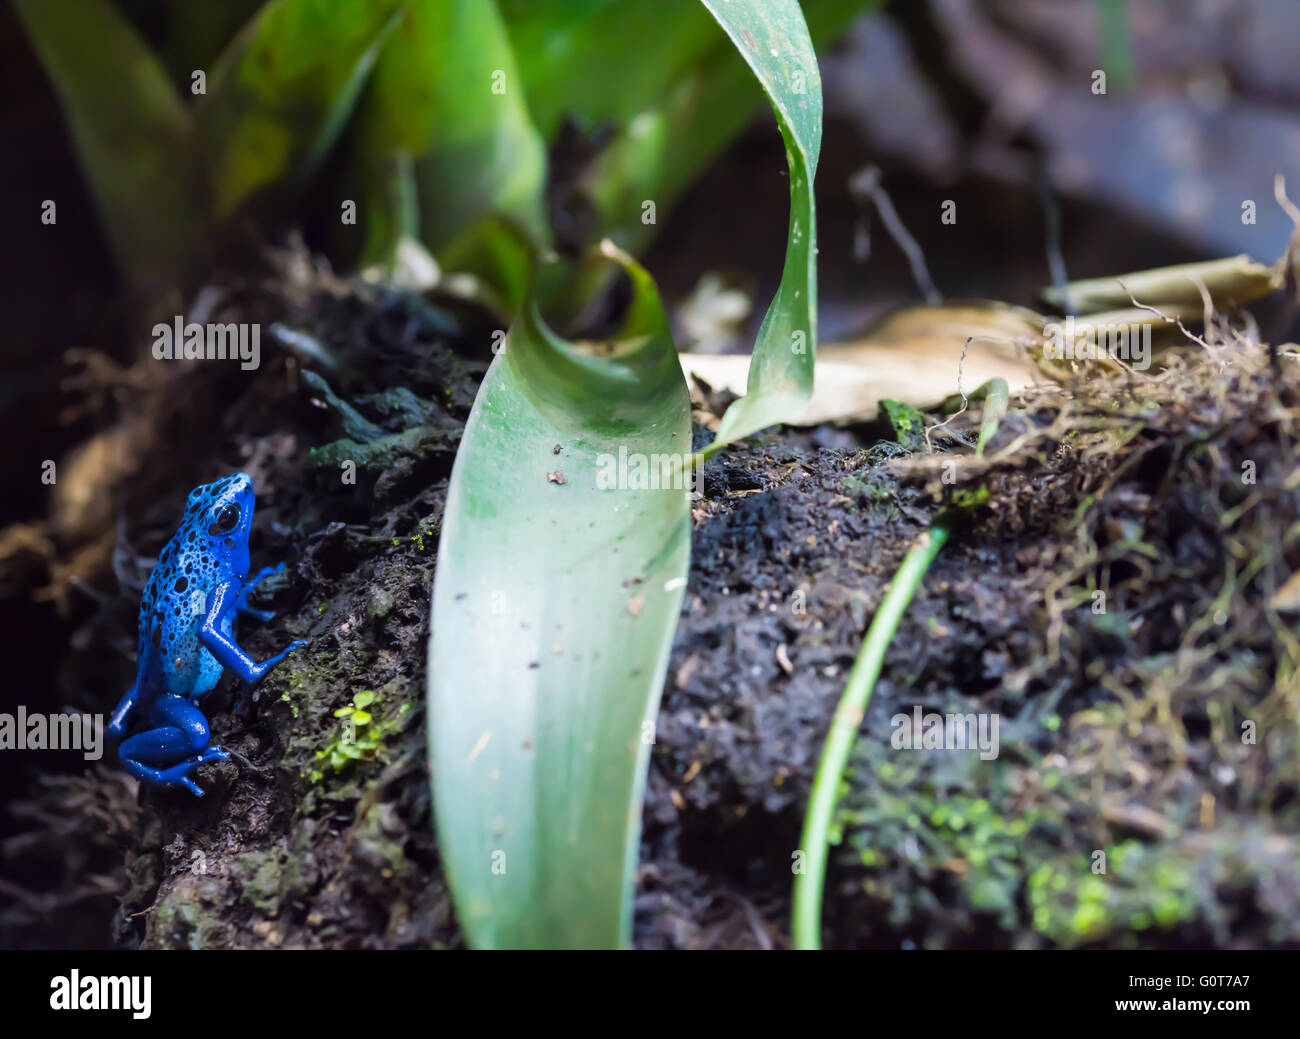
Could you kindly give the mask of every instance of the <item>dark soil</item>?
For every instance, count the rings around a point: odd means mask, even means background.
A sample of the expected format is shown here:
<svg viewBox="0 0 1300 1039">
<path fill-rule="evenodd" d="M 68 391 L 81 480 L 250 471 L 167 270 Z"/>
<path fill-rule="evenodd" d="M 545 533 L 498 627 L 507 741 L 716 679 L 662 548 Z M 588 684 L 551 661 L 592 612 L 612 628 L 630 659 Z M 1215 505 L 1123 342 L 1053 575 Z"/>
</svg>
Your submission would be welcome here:
<svg viewBox="0 0 1300 1039">
<path fill-rule="evenodd" d="M 825 915 L 828 946 L 1300 945 L 1300 708 L 1286 582 L 1300 562 L 1294 360 L 1272 370 L 1258 345 L 1236 342 L 1196 354 L 1159 379 L 1048 391 L 1013 403 L 985 460 L 972 457 L 969 412 L 934 438 L 937 455 L 900 445 L 890 423 L 848 430 L 773 431 L 714 458 L 696 511 L 691 576 L 664 694 L 645 811 L 634 942 L 644 948 L 780 947 L 788 943 L 790 889 L 804 807 L 829 721 L 874 610 L 904 553 L 945 507 L 957 526 L 905 616 L 866 715 L 840 809 Z M 102 512 L 46 531 L 58 552 L 12 554 L 31 589 L 43 582 L 79 625 L 48 702 L 105 712 L 131 683 L 138 593 L 192 486 L 243 468 L 257 486 L 253 564 L 289 563 L 265 597 L 273 622 L 242 624 L 241 643 L 260 660 L 295 638 L 311 639 L 242 701 L 229 678 L 207 702 L 214 740 L 240 756 L 199 772 L 208 797 L 140 792 L 110 763 L 33 782 L 8 806 L 21 831 L 7 841 L 0 945 L 107 944 L 154 947 L 429 947 L 461 944 L 434 842 L 425 754 L 424 695 L 429 598 L 444 496 L 461 426 L 487 362 L 492 323 L 447 299 L 424 302 L 330 277 L 290 252 L 271 276 L 221 293 L 214 315 L 295 329 L 317 346 L 264 344 L 260 371 L 182 365 L 160 377 L 157 361 L 117 375 L 108 397 L 136 402 L 115 428 L 113 465 L 78 469 L 93 503 L 118 503 L 119 535 Z M 909 753 L 890 748 L 891 719 L 918 706 L 928 711 L 996 714 L 1001 753 Z M 362 739 L 345 739 L 346 710 L 360 695 L 374 719 Z M 93 611 L 72 572 L 99 590 Z M 57 565 L 83 551 L 78 569 Z"/>
<path fill-rule="evenodd" d="M 1294 357 L 1273 378 L 1263 349 L 1235 342 L 1136 385 L 1052 391 L 1012 407 L 985 463 L 962 453 L 889 462 L 890 444 L 859 451 L 780 433 L 728 453 L 715 469 L 694 542 L 691 582 L 664 698 L 647 808 L 640 938 L 646 946 L 780 946 L 787 941 L 792 864 L 821 743 L 867 625 L 903 555 L 946 503 L 960 507 L 957 532 L 931 569 L 894 639 L 861 731 L 837 823 L 842 839 L 827 894 L 828 945 L 855 947 L 1011 947 L 1067 945 L 1251 947 L 1300 944 L 1300 761 L 1296 741 L 1295 638 L 1284 613 L 1300 604 L 1284 585 L 1297 562 L 1296 426 L 1278 404 L 1296 393 Z M 1001 753 L 994 761 L 960 751 L 914 754 L 891 748 L 892 717 L 924 712 L 998 715 Z"/>
</svg>

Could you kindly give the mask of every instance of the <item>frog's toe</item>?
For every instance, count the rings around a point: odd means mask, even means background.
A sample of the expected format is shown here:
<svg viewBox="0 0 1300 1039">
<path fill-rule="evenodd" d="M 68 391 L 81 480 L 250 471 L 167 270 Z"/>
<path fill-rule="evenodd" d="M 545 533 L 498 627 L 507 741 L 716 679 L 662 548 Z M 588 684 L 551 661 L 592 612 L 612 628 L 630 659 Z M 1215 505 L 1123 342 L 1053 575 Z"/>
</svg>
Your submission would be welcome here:
<svg viewBox="0 0 1300 1039">
<path fill-rule="evenodd" d="M 199 755 L 195 757 L 166 769 L 158 770 L 152 770 L 155 774 L 146 778 L 156 785 L 164 787 L 183 787 L 199 798 L 206 795 L 203 790 L 191 777 L 191 773 L 196 766 L 201 763 Z"/>
<path fill-rule="evenodd" d="M 231 756 L 229 752 L 218 746 L 214 745 L 208 747 L 197 755 L 194 761 L 195 766 L 211 761 L 215 761 L 228 760 Z"/>
<path fill-rule="evenodd" d="M 249 578 L 245 583 L 245 587 L 252 587 L 256 585 L 265 578 L 281 571 L 285 568 L 285 564 L 282 562 L 274 567 L 265 567 L 260 570 Z"/>
</svg>

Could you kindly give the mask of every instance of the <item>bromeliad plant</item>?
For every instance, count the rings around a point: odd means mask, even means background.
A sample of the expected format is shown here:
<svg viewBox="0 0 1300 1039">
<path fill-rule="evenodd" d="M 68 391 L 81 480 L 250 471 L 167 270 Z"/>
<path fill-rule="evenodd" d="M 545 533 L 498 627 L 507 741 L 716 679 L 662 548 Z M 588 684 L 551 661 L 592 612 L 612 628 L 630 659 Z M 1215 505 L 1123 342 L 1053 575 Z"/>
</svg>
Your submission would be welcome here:
<svg viewBox="0 0 1300 1039">
<path fill-rule="evenodd" d="M 596 352 L 563 340 L 547 322 L 543 307 L 554 272 L 543 270 L 480 390 L 454 467 L 438 557 L 429 665 L 430 745 L 440 845 L 464 930 L 472 944 L 489 947 L 590 947 L 628 944 L 643 789 L 669 651 L 686 584 L 689 555 L 689 499 L 680 477 L 690 463 L 689 396 L 653 281 L 631 258 L 609 243 L 602 255 L 626 271 L 633 297 L 622 327 Z M 754 351 L 748 395 L 729 410 L 714 447 L 797 413 L 811 395 L 815 336 L 815 229 L 812 184 L 820 143 L 821 103 L 815 58 L 798 6 L 790 0 L 704 0 L 738 47 L 771 100 L 787 147 L 792 199 L 786 264 L 779 292 L 763 322 Z M 662 468 L 652 487 L 602 482 L 611 460 L 625 455 Z"/>
<path fill-rule="evenodd" d="M 311 197 L 331 199 L 335 246 L 345 260 L 393 269 L 414 242 L 447 269 L 475 273 L 515 319 L 474 403 L 452 475 L 436 569 L 429 665 L 430 751 L 439 840 L 466 941 L 478 947 L 627 945 L 642 798 L 657 706 L 689 564 L 689 501 L 683 480 L 692 463 L 688 392 L 653 280 L 634 260 L 677 195 L 747 123 L 765 94 L 786 145 L 791 201 L 784 277 L 757 334 L 745 397 L 731 407 L 707 453 L 799 412 L 811 395 L 816 334 L 815 175 L 822 128 L 821 88 L 812 39 L 831 37 L 874 0 L 808 0 L 807 21 L 796 0 L 578 0 L 562 5 L 494 0 L 234 0 L 179 19 L 157 50 L 106 0 L 15 0 L 16 10 L 59 95 L 107 234 L 127 281 L 147 293 L 198 274 L 222 238 Z M 609 125 L 614 134 L 568 187 L 587 216 L 584 241 L 604 243 L 577 267 L 550 260 L 547 151 L 567 121 L 587 130 Z M 625 278 L 630 298 L 619 327 L 596 343 L 566 341 L 552 321 L 613 272 Z M 602 480 L 614 458 L 634 457 L 663 470 L 652 491 Z M 303 190 L 328 159 L 337 176 L 310 196 Z"/>
</svg>

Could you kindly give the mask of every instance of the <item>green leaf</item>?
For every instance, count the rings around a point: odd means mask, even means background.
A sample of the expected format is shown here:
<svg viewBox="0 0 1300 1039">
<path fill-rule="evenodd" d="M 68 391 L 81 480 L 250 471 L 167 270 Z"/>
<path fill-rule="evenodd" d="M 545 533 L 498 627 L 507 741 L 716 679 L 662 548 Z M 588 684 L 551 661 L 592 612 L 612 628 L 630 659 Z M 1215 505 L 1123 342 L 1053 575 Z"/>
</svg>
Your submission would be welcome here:
<svg viewBox="0 0 1300 1039">
<path fill-rule="evenodd" d="M 771 103 L 786 146 L 790 180 L 791 205 L 785 264 L 778 291 L 762 322 L 752 354 L 746 394 L 725 412 L 714 443 L 703 453 L 707 456 L 726 444 L 797 415 L 812 397 L 816 336 L 816 232 L 813 184 L 821 143 L 822 105 L 820 74 L 803 15 L 795 0 L 701 0 L 721 25 L 758 78 Z"/>
<path fill-rule="evenodd" d="M 632 253 L 643 250 L 657 233 L 670 207 L 712 159 L 748 125 L 761 96 L 750 70 L 732 54 L 722 52 L 716 59 L 688 72 L 664 96 L 625 125 L 580 178 L 580 185 L 596 210 L 598 230 Z M 648 199 L 656 204 L 656 221 L 643 220 L 643 205 Z"/>
<path fill-rule="evenodd" d="M 139 288 L 166 286 L 192 268 L 201 245 L 196 197 L 192 194 L 191 127 L 189 116 L 159 61 L 108 0 L 16 0 L 15 10 L 58 94 L 82 166 L 118 264 L 129 281 Z"/>
<path fill-rule="evenodd" d="M 562 6 L 529 0 L 500 0 L 527 90 L 529 106 L 540 130 L 551 140 L 566 116 L 586 127 L 607 123 L 625 125 L 679 81 L 705 55 L 718 50 L 716 28 L 695 0 L 566 0 Z"/>
<path fill-rule="evenodd" d="M 516 314 L 522 306 L 534 271 L 537 248 L 536 237 L 520 223 L 499 214 L 489 213 L 451 239 L 439 252 L 439 262 L 449 271 L 473 276 L 476 281 L 481 302 L 501 314 Z"/>
<path fill-rule="evenodd" d="M 750 123 L 763 97 L 753 73 L 726 39 L 718 39 L 718 45 L 673 80 L 662 93 L 635 112 L 581 177 L 581 185 L 596 210 L 598 231 L 635 254 L 646 247 L 662 225 L 664 215 L 685 190 Z M 855 16 L 878 5 L 878 0 L 822 0 L 807 11 L 809 34 L 818 45 L 835 40 Z M 660 219 L 655 223 L 642 222 L 643 201 L 654 200 Z M 705 20 L 714 37 L 717 29 Z"/>
<path fill-rule="evenodd" d="M 347 5 L 318 0 L 270 0 L 227 48 L 209 77 L 208 91 L 196 114 L 202 152 L 209 169 L 212 215 L 219 221 L 228 217 L 255 193 L 292 179 L 305 178 L 329 150 L 347 119 L 386 38 L 408 0 L 379 0 Z"/>
<path fill-rule="evenodd" d="M 255 14 L 265 0 L 221 0 L 221 3 L 175 4 L 166 7 L 166 29 L 160 55 L 173 81 L 184 94 L 190 91 L 194 71 L 211 69 L 222 51 Z"/>
<path fill-rule="evenodd" d="M 690 459 L 689 395 L 651 276 L 609 244 L 603 258 L 618 262 L 632 282 L 632 303 L 619 334 L 595 348 L 561 340 L 542 317 L 542 300 L 558 301 L 559 267 L 547 264 L 479 391 L 453 470 L 438 553 L 429 662 L 430 748 L 439 843 L 465 938 L 472 947 L 609 947 L 628 944 L 643 791 L 657 708 L 686 579 L 689 554 L 689 501 L 686 489 L 643 489 L 635 474 L 659 476 L 655 455 Z M 590 286 L 590 269 L 574 283 Z"/>
<path fill-rule="evenodd" d="M 1111 79 L 1111 85 L 1118 94 L 1131 89 L 1135 76 L 1135 63 L 1126 0 L 1095 0 L 1098 11 L 1102 64 Z"/>
<path fill-rule="evenodd" d="M 541 243 L 547 240 L 544 200 L 546 158 L 544 142 L 532 124 L 509 39 L 492 0 L 413 0 L 379 57 L 358 108 L 356 144 L 361 179 L 367 184 L 367 220 L 376 222 L 365 249 L 367 262 L 388 263 L 400 235 L 418 236 L 434 252 L 489 212 L 514 219 Z M 402 191 L 393 191 L 392 182 L 404 162 L 410 162 L 415 212 L 406 209 Z"/>
<path fill-rule="evenodd" d="M 390 272 L 399 268 L 399 247 L 403 240 L 419 240 L 419 201 L 413 159 L 409 152 L 396 150 L 365 158 L 364 153 L 353 151 L 352 155 L 363 157 L 344 182 L 350 195 L 362 200 L 359 222 L 364 232 L 364 239 L 357 262 L 361 268 L 376 266 Z M 354 256 L 355 248 L 347 249 L 343 241 L 349 238 L 350 225 L 340 225 L 332 235 L 338 245 L 345 248 L 345 255 Z"/>
<path fill-rule="evenodd" d="M 977 440 L 976 455 L 982 456 L 987 445 L 996 434 L 998 428 L 1009 407 L 1009 387 L 1005 379 L 996 377 L 976 389 L 976 394 L 972 394 L 972 400 L 979 394 L 986 401 Z"/>
</svg>

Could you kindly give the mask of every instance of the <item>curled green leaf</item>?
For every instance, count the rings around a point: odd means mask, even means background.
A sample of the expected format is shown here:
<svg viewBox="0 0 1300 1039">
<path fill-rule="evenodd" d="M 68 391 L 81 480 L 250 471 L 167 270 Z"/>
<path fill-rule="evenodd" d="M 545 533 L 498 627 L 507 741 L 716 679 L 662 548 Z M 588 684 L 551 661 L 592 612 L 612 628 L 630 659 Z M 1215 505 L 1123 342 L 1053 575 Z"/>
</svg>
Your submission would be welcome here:
<svg viewBox="0 0 1300 1039">
<path fill-rule="evenodd" d="M 608 244 L 603 251 L 630 279 L 632 302 L 617 334 L 581 344 L 562 339 L 543 316 L 543 301 L 556 310 L 573 296 L 557 265 L 545 265 L 478 394 L 453 470 L 438 553 L 429 662 L 430 748 L 439 843 L 463 932 L 472 947 L 611 947 L 627 944 L 645 777 L 669 650 L 684 590 L 689 556 L 689 501 L 682 468 L 690 459 L 690 401 L 657 291 L 649 274 Z"/>
</svg>

